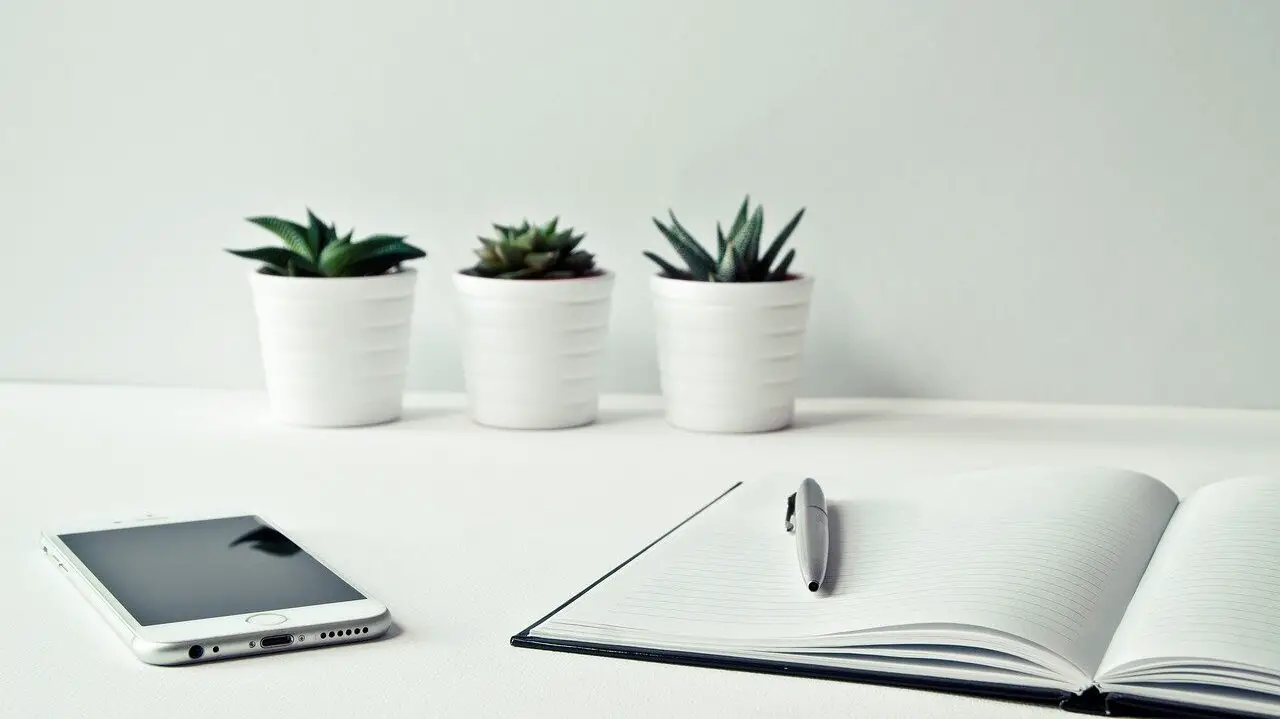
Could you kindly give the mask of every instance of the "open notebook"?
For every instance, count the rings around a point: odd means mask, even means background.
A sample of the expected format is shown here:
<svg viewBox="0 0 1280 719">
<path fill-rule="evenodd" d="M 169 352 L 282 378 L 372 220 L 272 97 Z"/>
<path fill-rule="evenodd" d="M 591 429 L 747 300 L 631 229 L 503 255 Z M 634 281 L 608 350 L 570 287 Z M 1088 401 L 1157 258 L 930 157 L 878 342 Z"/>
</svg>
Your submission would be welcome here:
<svg viewBox="0 0 1280 719">
<path fill-rule="evenodd" d="M 564 605 L 511 640 L 516 645 L 662 661 L 913 686 L 1043 701 L 1086 712 L 1280 716 L 1280 479 L 1242 478 L 1211 484 L 1182 500 L 1152 477 L 1117 469 L 1034 468 L 969 474 L 892 486 L 819 477 L 828 499 L 832 546 L 825 588 L 814 594 L 800 580 L 794 538 L 783 530 L 785 502 L 799 478 L 761 480 L 736 486 Z"/>
</svg>

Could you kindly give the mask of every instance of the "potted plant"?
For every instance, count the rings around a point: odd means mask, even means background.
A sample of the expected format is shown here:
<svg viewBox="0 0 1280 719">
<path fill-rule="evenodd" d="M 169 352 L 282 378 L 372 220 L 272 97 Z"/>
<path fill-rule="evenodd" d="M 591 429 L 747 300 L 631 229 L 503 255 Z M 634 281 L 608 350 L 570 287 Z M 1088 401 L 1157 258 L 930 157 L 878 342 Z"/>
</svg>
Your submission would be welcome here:
<svg viewBox="0 0 1280 719">
<path fill-rule="evenodd" d="M 311 426 L 353 426 L 385 422 L 399 418 L 402 408 L 416 273 L 401 263 L 426 256 L 422 250 L 406 243 L 403 236 L 375 235 L 353 242 L 353 231 L 340 236 L 333 224 L 327 225 L 308 209 L 308 225 L 272 217 L 251 217 L 248 221 L 274 234 L 284 245 L 228 252 L 261 263 L 249 276 L 254 298 L 267 390 L 273 413 L 283 423 Z"/>
<path fill-rule="evenodd" d="M 463 366 L 471 416 L 479 424 L 510 429 L 550 429 L 577 426 L 593 422 L 598 412 L 599 381 L 607 340 L 613 273 L 597 268 L 592 254 L 578 248 L 585 235 L 560 227 L 558 217 L 544 224 L 495 225 L 495 238 L 481 237 L 477 264 L 454 274 L 455 284 L 461 300 L 464 327 Z"/>
<path fill-rule="evenodd" d="M 697 242 L 671 212 L 669 226 L 654 218 L 655 224 L 685 265 L 681 268 L 652 253 L 644 252 L 662 270 L 650 280 L 655 310 L 660 379 L 668 422 L 683 429 L 713 432 L 763 432 L 788 426 L 794 418 L 794 403 L 802 373 L 802 357 L 813 278 L 790 272 L 795 250 L 780 253 L 805 214 L 802 208 L 762 252 L 763 207 L 750 211 L 749 197 L 744 200 L 727 235 L 717 223 L 717 250 L 714 255 Z"/>
</svg>

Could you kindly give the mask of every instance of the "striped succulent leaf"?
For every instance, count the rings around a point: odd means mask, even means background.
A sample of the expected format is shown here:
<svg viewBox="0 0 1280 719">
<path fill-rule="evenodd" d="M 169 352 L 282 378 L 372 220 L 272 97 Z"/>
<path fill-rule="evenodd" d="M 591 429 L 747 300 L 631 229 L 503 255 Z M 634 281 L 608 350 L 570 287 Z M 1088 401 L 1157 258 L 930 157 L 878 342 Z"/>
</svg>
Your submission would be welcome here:
<svg viewBox="0 0 1280 719">
<path fill-rule="evenodd" d="M 226 250 L 232 254 L 261 263 L 261 273 L 297 277 L 347 277 L 380 275 L 398 269 L 402 262 L 426 257 L 424 251 L 406 242 L 404 236 L 376 235 L 353 242 L 354 229 L 340 237 L 334 224 L 327 225 L 308 209 L 306 226 L 276 217 L 251 217 L 248 221 L 269 231 L 283 242 L 284 247 L 265 247 L 249 250 Z"/>
</svg>

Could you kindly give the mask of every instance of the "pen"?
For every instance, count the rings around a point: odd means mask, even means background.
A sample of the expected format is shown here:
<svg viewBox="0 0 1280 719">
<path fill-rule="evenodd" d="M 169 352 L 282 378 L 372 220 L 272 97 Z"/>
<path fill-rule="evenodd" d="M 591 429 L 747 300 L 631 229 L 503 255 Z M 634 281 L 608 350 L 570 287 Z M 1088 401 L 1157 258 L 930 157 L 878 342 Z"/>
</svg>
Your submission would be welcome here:
<svg viewBox="0 0 1280 719">
<path fill-rule="evenodd" d="M 824 493 L 816 481 L 811 478 L 805 478 L 798 490 L 787 499 L 786 530 L 796 534 L 797 552 L 802 578 L 811 592 L 818 591 L 826 575 L 829 547 L 829 536 L 827 510 Z"/>
</svg>

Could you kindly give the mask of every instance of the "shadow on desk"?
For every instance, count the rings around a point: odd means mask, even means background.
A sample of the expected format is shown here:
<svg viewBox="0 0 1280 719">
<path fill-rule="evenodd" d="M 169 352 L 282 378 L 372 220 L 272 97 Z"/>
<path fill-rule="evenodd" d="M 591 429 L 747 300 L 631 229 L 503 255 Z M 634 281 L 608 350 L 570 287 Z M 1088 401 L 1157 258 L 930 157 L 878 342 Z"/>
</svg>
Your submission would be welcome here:
<svg viewBox="0 0 1280 719">
<path fill-rule="evenodd" d="M 801 431 L 864 423 L 890 416 L 886 413 L 867 410 L 847 411 L 805 411 L 801 409 L 797 413 L 791 426 L 780 431 Z"/>
<path fill-rule="evenodd" d="M 493 431 L 526 433 L 571 431 L 597 425 L 608 426 L 643 423 L 661 419 L 662 415 L 661 410 L 635 409 L 602 409 L 596 421 L 591 424 L 557 429 L 527 430 L 490 427 L 474 422 L 465 409 L 434 409 L 406 408 L 400 420 L 379 425 L 371 425 L 375 427 L 405 431 L 440 430 L 450 428 L 468 430 L 478 428 Z"/>
<path fill-rule="evenodd" d="M 460 410 L 441 408 L 410 408 L 406 407 L 399 421 L 391 422 L 390 425 L 400 425 L 411 426 L 416 423 L 421 424 L 447 419 L 455 415 L 459 414 Z"/>
<path fill-rule="evenodd" d="M 674 432 L 686 432 L 666 424 L 663 408 L 602 408 L 596 421 L 588 425 L 558 429 L 538 430 L 515 430 L 485 427 L 471 421 L 465 409 L 441 408 L 407 408 L 400 420 L 370 427 L 381 430 L 413 432 L 454 429 L 486 429 L 492 431 L 526 433 L 578 431 L 589 430 L 593 427 L 609 427 L 646 426 L 667 429 Z M 800 408 L 791 426 L 770 433 L 794 431 L 799 432 L 824 428 L 836 428 L 889 416 L 888 414 L 866 410 L 831 411 L 823 410 L 807 410 Z M 715 436 L 721 433 L 701 433 L 689 431 L 689 435 L 708 434 Z M 733 432 L 720 436 L 733 436 Z M 350 428 L 358 431 L 364 428 Z"/>
<path fill-rule="evenodd" d="M 839 400 L 801 400 L 792 426 L 759 436 L 845 436 L 926 439 L 985 439 L 1120 443 L 1131 444 L 1135 442 L 1245 444 L 1273 438 L 1280 429 L 1280 416 L 1245 421 L 1162 413 L 1157 409 L 1125 411 L 1079 409 L 968 405 L 895 405 L 840 408 L 831 406 Z M 471 421 L 465 408 L 406 407 L 402 420 L 370 427 L 333 430 L 419 433 L 496 432 L 543 434 L 608 432 L 614 429 L 637 430 L 649 437 L 656 434 L 690 437 L 735 437 L 731 434 L 705 434 L 677 429 L 666 424 L 662 406 L 630 407 L 605 407 L 595 423 L 580 427 L 550 430 L 508 430 L 484 427 Z"/>
</svg>

